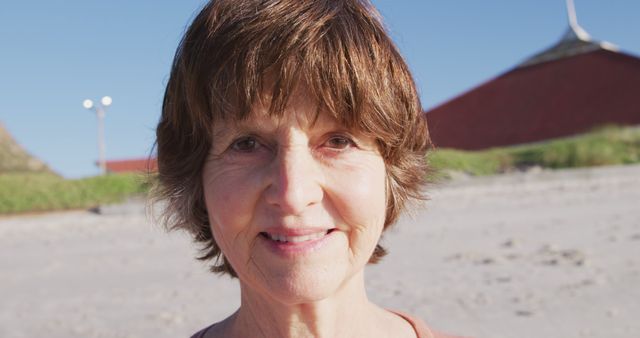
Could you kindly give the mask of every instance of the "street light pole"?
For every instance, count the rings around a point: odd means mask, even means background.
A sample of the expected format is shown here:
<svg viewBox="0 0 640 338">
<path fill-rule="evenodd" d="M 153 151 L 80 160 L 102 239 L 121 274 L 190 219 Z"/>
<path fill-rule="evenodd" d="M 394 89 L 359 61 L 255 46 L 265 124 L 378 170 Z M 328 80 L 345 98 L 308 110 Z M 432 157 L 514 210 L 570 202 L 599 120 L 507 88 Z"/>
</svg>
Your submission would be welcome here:
<svg viewBox="0 0 640 338">
<path fill-rule="evenodd" d="M 98 129 L 97 138 L 98 136 L 99 166 L 101 175 L 105 175 L 107 171 L 106 166 L 106 151 L 104 129 L 104 118 L 106 114 L 106 108 L 112 104 L 112 98 L 108 96 L 105 96 L 101 99 L 99 104 L 94 105 L 93 101 L 89 99 L 83 100 L 83 108 L 90 110 L 95 111 L 97 117 L 98 123 Z"/>
</svg>

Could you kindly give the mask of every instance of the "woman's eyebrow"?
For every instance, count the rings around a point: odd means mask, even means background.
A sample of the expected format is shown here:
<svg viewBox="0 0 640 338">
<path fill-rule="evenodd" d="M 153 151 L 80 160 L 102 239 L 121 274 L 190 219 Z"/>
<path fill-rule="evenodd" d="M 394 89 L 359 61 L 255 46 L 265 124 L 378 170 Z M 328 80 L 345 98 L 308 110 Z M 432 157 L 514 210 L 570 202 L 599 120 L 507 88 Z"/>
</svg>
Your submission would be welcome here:
<svg viewBox="0 0 640 338">
<path fill-rule="evenodd" d="M 266 120 L 260 120 L 258 121 L 249 119 L 249 121 L 238 121 L 232 125 L 232 131 L 236 133 L 248 132 L 262 134 L 269 134 L 277 132 L 279 126 Z"/>
<path fill-rule="evenodd" d="M 213 137 L 217 139 L 222 139 L 232 137 L 240 133 L 244 133 L 248 132 L 262 134 L 266 134 L 271 133 L 277 130 L 277 126 L 270 127 L 271 123 L 260 123 L 250 122 L 251 118 L 249 121 L 240 120 L 236 121 L 228 121 L 227 123 L 223 123 L 220 127 L 214 128 Z"/>
</svg>

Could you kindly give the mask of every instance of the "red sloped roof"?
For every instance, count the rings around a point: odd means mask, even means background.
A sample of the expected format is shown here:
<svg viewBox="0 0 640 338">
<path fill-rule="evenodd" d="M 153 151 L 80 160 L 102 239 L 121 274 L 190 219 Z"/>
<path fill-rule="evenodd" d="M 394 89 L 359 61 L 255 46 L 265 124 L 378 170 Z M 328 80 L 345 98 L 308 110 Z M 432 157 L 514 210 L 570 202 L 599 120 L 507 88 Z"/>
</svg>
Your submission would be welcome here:
<svg viewBox="0 0 640 338">
<path fill-rule="evenodd" d="M 431 136 L 436 146 L 472 150 L 539 141 L 580 133 L 604 124 L 616 124 L 629 125 L 640 124 L 640 59 L 626 54 L 601 49 L 595 51 L 524 67 L 516 68 L 427 112 Z"/>
<path fill-rule="evenodd" d="M 106 162 L 107 171 L 112 173 L 135 172 L 142 172 L 144 173 L 157 171 L 157 158 L 142 158 L 140 159 L 116 160 Z"/>
</svg>

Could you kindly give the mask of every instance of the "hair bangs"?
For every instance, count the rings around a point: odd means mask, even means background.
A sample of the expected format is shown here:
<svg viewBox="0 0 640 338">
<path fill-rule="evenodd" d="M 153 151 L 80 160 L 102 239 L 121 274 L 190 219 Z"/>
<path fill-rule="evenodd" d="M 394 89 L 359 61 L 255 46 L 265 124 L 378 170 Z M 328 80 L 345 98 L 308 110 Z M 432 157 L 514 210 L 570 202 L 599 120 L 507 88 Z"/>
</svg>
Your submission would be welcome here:
<svg viewBox="0 0 640 338">
<path fill-rule="evenodd" d="M 209 42 L 206 50 L 198 60 L 202 65 L 194 68 L 201 83 L 195 85 L 196 88 L 207 88 L 207 109 L 213 117 L 229 120 L 244 120 L 251 116 L 257 104 L 268 108 L 269 116 L 282 116 L 293 93 L 300 89 L 317 107 L 317 115 L 321 112 L 329 114 L 349 129 L 355 129 L 387 138 L 393 135 L 378 127 L 387 124 L 386 115 L 375 99 L 381 95 L 371 95 L 373 91 L 380 90 L 388 80 L 371 69 L 387 69 L 389 47 L 381 23 L 359 8 L 343 3 L 331 7 L 325 2 L 310 2 L 289 12 L 287 7 L 279 8 L 277 3 L 269 9 L 279 11 L 279 16 L 269 13 L 275 18 L 268 27 L 252 27 L 253 22 L 264 24 L 265 19 L 245 19 L 243 27 L 226 27 L 227 30 L 238 29 L 233 34 L 215 35 Z M 226 60 L 213 60 L 221 48 L 225 48 Z M 225 64 L 212 72 L 205 65 Z M 210 24 L 209 29 L 220 29 L 217 25 Z M 260 10 L 252 15 L 261 16 Z M 220 15 L 214 19 L 220 22 Z"/>
</svg>

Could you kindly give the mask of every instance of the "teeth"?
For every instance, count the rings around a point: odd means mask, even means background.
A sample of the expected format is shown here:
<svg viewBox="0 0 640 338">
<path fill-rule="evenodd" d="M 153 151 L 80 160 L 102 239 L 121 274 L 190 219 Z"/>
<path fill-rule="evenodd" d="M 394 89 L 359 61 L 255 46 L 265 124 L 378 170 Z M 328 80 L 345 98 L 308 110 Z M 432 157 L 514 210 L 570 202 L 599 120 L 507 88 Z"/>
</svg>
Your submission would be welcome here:
<svg viewBox="0 0 640 338">
<path fill-rule="evenodd" d="M 320 232 L 312 234 L 299 236 L 287 236 L 279 234 L 273 234 L 267 233 L 268 237 L 272 240 L 285 243 L 288 242 L 295 243 L 299 243 L 307 241 L 314 240 L 321 238 L 326 235 L 328 231 L 326 232 Z"/>
</svg>

